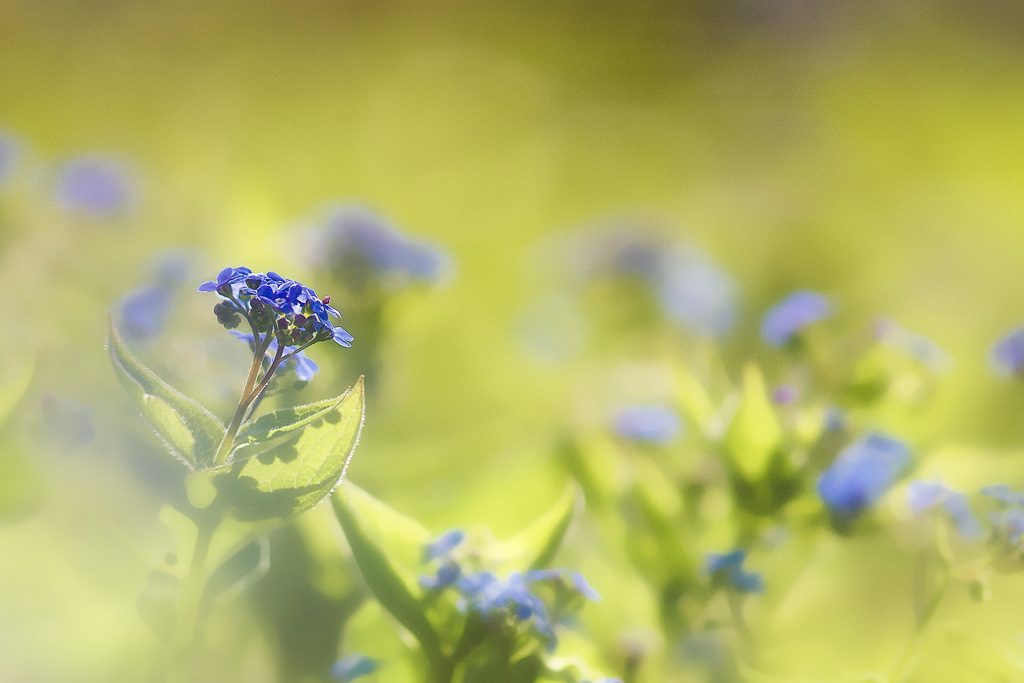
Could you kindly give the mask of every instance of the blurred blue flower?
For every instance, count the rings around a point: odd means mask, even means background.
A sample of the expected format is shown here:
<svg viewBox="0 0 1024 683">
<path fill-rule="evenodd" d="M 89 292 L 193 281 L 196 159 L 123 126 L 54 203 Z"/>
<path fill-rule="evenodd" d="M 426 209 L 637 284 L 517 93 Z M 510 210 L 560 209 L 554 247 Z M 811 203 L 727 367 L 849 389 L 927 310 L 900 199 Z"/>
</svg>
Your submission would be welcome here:
<svg viewBox="0 0 1024 683">
<path fill-rule="evenodd" d="M 798 388 L 792 385 L 781 385 L 774 389 L 772 393 L 772 401 L 778 405 L 789 405 L 796 401 L 799 397 L 800 393 Z"/>
<path fill-rule="evenodd" d="M 798 333 L 810 324 L 830 317 L 833 313 L 831 304 L 823 295 L 807 290 L 792 293 L 771 308 L 763 317 L 760 329 L 761 336 L 768 343 L 774 346 L 781 346 L 787 343 Z"/>
<path fill-rule="evenodd" d="M 925 336 L 907 331 L 895 321 L 889 318 L 881 318 L 876 325 L 875 333 L 880 342 L 916 360 L 933 371 L 939 373 L 947 371 L 952 365 L 952 360 L 949 354 L 937 344 Z"/>
<path fill-rule="evenodd" d="M 981 494 L 1008 504 L 1024 506 L 1024 493 L 1016 492 L 1006 485 L 999 484 L 983 487 L 980 491 Z"/>
<path fill-rule="evenodd" d="M 962 538 L 970 540 L 980 537 L 983 532 L 981 525 L 971 510 L 966 495 L 949 487 L 940 481 L 929 482 L 921 480 L 914 480 L 908 485 L 907 494 L 909 506 L 913 512 L 919 514 L 939 506 L 943 507 L 954 521 L 958 533 Z"/>
<path fill-rule="evenodd" d="M 744 571 L 742 565 L 746 558 L 746 550 L 736 550 L 728 554 L 712 553 L 707 553 L 705 560 L 705 572 L 716 582 L 724 581 L 726 585 L 740 592 L 750 592 L 759 593 L 764 591 L 764 582 L 761 573 Z"/>
<path fill-rule="evenodd" d="M 96 432 L 92 419 L 92 410 L 73 399 L 61 399 L 50 392 L 42 394 L 41 401 L 45 437 L 63 449 L 69 451 L 87 445 L 95 439 Z"/>
<path fill-rule="evenodd" d="M 125 169 L 119 164 L 109 160 L 92 157 L 79 157 L 69 161 L 59 170 L 56 182 L 56 198 L 59 204 L 67 210 L 76 211 L 95 217 L 108 217 L 123 213 L 135 199 L 136 190 Z"/>
<path fill-rule="evenodd" d="M 4 185 L 13 175 L 18 164 L 21 153 L 21 145 L 13 135 L 0 130 L 0 186 Z"/>
<path fill-rule="evenodd" d="M 304 352 L 300 351 L 284 363 L 283 371 L 294 370 L 297 379 L 304 382 L 310 381 L 319 372 L 319 367 L 313 360 L 306 357 Z M 255 351 L 254 335 L 231 330 L 231 334 L 237 338 L 248 343 L 251 349 Z M 270 343 L 266 351 L 265 357 L 267 362 L 271 362 L 276 355 L 278 346 L 277 340 L 273 339 Z M 295 350 L 296 346 L 287 346 L 283 354 L 287 354 Z"/>
<path fill-rule="evenodd" d="M 830 406 L 825 409 L 823 428 L 827 431 L 839 431 L 845 429 L 847 422 L 846 414 L 844 410 L 835 406 Z"/>
<path fill-rule="evenodd" d="M 121 301 L 119 307 L 123 333 L 129 337 L 139 339 L 149 339 L 158 335 L 166 325 L 173 301 L 173 292 L 165 286 L 155 285 L 142 287 L 128 294 Z"/>
<path fill-rule="evenodd" d="M 451 529 L 440 536 L 435 540 L 427 545 L 424 550 L 424 563 L 429 562 L 435 559 L 448 556 L 452 550 L 460 544 L 465 539 L 465 532 L 461 529 Z"/>
<path fill-rule="evenodd" d="M 735 323 L 736 313 L 736 286 L 734 280 L 696 249 L 676 246 L 663 253 L 658 274 L 652 284 L 667 315 L 681 323 L 694 333 L 719 337 L 729 332 Z"/>
<path fill-rule="evenodd" d="M 675 412 L 667 406 L 630 406 L 621 408 L 615 416 L 614 427 L 617 434 L 624 438 L 639 441 L 666 445 L 675 440 L 682 430 L 682 424 Z"/>
<path fill-rule="evenodd" d="M 533 570 L 526 572 L 525 578 L 528 583 L 550 580 L 560 582 L 563 586 L 570 587 L 587 599 L 593 602 L 598 602 L 602 599 L 600 595 L 579 572 L 563 568 L 541 570 Z"/>
<path fill-rule="evenodd" d="M 990 361 L 997 373 L 1003 376 L 1018 375 L 1024 374 L 1024 326 L 1010 332 L 997 342 L 990 352 Z"/>
<path fill-rule="evenodd" d="M 421 575 L 418 580 L 420 585 L 429 589 L 437 589 L 452 585 L 461 577 L 461 568 L 455 561 L 446 561 L 438 569 L 435 575 L 431 576 L 427 575 Z"/>
<path fill-rule="evenodd" d="M 450 273 L 452 262 L 450 255 L 439 247 L 407 237 L 379 216 L 359 207 L 344 207 L 333 210 L 322 227 L 312 232 L 313 260 L 319 265 L 330 269 L 343 268 L 354 259 L 361 261 L 383 276 L 385 285 L 397 287 L 412 281 L 437 282 Z"/>
<path fill-rule="evenodd" d="M 334 664 L 330 670 L 330 675 L 334 678 L 346 683 L 354 680 L 362 676 L 374 673 L 380 666 L 380 662 L 361 654 L 352 654 L 344 657 Z"/>
<path fill-rule="evenodd" d="M 895 480 L 908 466 L 911 460 L 909 449 L 900 441 L 878 434 L 871 433 L 853 443 L 840 452 L 830 467 L 824 471 L 818 481 L 817 491 L 832 513 L 842 521 L 851 521 L 879 498 L 891 487 Z"/>
</svg>

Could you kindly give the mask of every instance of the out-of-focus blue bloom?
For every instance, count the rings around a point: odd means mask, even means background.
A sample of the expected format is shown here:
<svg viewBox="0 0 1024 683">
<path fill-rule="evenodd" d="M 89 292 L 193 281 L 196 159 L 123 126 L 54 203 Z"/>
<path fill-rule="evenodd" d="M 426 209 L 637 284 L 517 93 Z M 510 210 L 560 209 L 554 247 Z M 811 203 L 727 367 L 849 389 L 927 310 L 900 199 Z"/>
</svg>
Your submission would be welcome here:
<svg viewBox="0 0 1024 683">
<path fill-rule="evenodd" d="M 21 155 L 21 146 L 17 139 L 12 135 L 0 130 L 0 186 L 4 185 L 9 179 L 13 176 Z"/>
<path fill-rule="evenodd" d="M 781 385 L 772 392 L 772 401 L 778 405 L 788 405 L 796 401 L 799 397 L 799 391 L 794 385 Z"/>
<path fill-rule="evenodd" d="M 875 330 L 876 335 L 880 342 L 918 361 L 933 371 L 939 373 L 947 371 L 952 366 L 952 360 L 948 353 L 933 341 L 922 335 L 907 331 L 894 320 L 887 318 L 883 318 L 877 322 Z"/>
<path fill-rule="evenodd" d="M 360 654 L 352 654 L 342 658 L 331 667 L 330 672 L 331 676 L 345 683 L 352 681 L 362 676 L 373 673 L 379 669 L 380 665 L 379 661 Z"/>
<path fill-rule="evenodd" d="M 781 346 L 789 342 L 793 337 L 810 324 L 830 317 L 833 313 L 831 304 L 823 295 L 807 290 L 792 293 L 775 305 L 767 312 L 762 320 L 760 331 L 762 338 L 768 343 L 774 346 Z"/>
<path fill-rule="evenodd" d="M 823 428 L 827 431 L 839 431 L 845 429 L 847 421 L 846 414 L 841 408 L 834 406 L 829 406 L 825 411 Z"/>
<path fill-rule="evenodd" d="M 617 434 L 624 438 L 640 441 L 666 445 L 674 441 L 681 431 L 682 425 L 676 413 L 666 406 L 628 406 L 620 409 L 615 416 L 614 427 Z"/>
<path fill-rule="evenodd" d="M 1012 505 L 1024 506 L 1024 493 L 1016 492 L 1006 485 L 999 484 L 983 487 L 980 491 L 981 494 Z"/>
<path fill-rule="evenodd" d="M 735 323 L 736 313 L 736 286 L 732 278 L 701 253 L 692 248 L 676 247 L 666 251 L 662 257 L 658 274 L 653 283 L 664 311 L 694 333 L 719 337 L 729 332 Z"/>
<path fill-rule="evenodd" d="M 407 237 L 379 216 L 359 207 L 344 207 L 335 210 L 327 219 L 324 226 L 311 234 L 314 249 L 313 260 L 320 266 L 330 268 L 342 267 L 354 258 L 362 261 L 385 277 L 385 285 L 400 286 L 409 281 L 438 282 L 451 270 L 452 262 L 447 252 L 433 245 Z"/>
<path fill-rule="evenodd" d="M 524 575 L 527 583 L 549 580 L 557 581 L 566 586 L 570 586 L 587 599 L 594 602 L 598 602 L 602 599 L 600 595 L 579 572 L 563 568 L 554 568 L 556 569 L 534 570 L 529 571 Z"/>
<path fill-rule="evenodd" d="M 465 532 L 461 529 L 451 529 L 440 536 L 435 540 L 427 545 L 424 550 L 424 557 L 423 562 L 429 562 L 435 559 L 447 556 L 456 547 L 465 539 Z"/>
<path fill-rule="evenodd" d="M 68 161 L 58 172 L 56 183 L 56 199 L 63 208 L 72 211 L 78 211 L 94 217 L 108 217 L 122 213 L 129 208 L 135 197 L 137 191 L 124 168 L 119 164 L 109 160 L 91 157 L 81 157 Z"/>
<path fill-rule="evenodd" d="M 461 578 L 461 568 L 455 561 L 447 561 L 441 565 L 434 576 L 422 575 L 418 579 L 421 586 L 430 589 L 437 589 L 452 585 Z"/>
<path fill-rule="evenodd" d="M 1024 535 L 1024 510 L 1014 508 L 998 513 L 991 513 L 990 518 L 998 529 L 999 529 L 1011 545 L 1018 545 Z"/>
<path fill-rule="evenodd" d="M 757 572 L 748 572 L 743 570 L 742 565 L 746 558 L 746 550 L 736 550 L 727 554 L 713 553 L 707 553 L 705 560 L 705 572 L 711 576 L 712 580 L 725 580 L 727 585 L 741 592 L 750 592 L 759 593 L 764 591 L 764 583 L 762 575 Z"/>
<path fill-rule="evenodd" d="M 156 285 L 143 287 L 128 294 L 120 302 L 120 312 L 123 332 L 130 337 L 138 339 L 149 339 L 155 337 L 162 331 L 168 320 L 173 300 L 173 293 L 167 287 Z"/>
<path fill-rule="evenodd" d="M 319 367 L 313 360 L 306 357 L 304 352 L 300 351 L 285 362 L 284 370 L 294 369 L 297 379 L 306 382 L 310 381 L 319 372 Z M 231 334 L 237 338 L 248 343 L 251 349 L 255 351 L 254 335 L 231 330 Z M 270 343 L 265 354 L 266 362 L 271 362 L 276 355 L 278 346 L 277 340 L 273 339 Z M 295 350 L 296 346 L 289 346 L 283 351 L 285 355 Z"/>
<path fill-rule="evenodd" d="M 990 352 L 990 361 L 997 373 L 1003 376 L 1018 375 L 1024 374 L 1024 326 L 1010 332 L 997 342 Z"/>
<path fill-rule="evenodd" d="M 834 462 L 819 478 L 817 488 L 819 495 L 834 514 L 845 521 L 850 521 L 875 502 L 891 487 L 895 480 L 910 464 L 910 452 L 906 445 L 899 441 L 879 434 L 868 434 L 839 453 Z"/>
<path fill-rule="evenodd" d="M 916 480 L 909 483 L 907 491 L 908 503 L 912 511 L 919 514 L 939 506 L 943 507 L 953 519 L 958 533 L 962 537 L 969 540 L 979 538 L 983 532 L 981 525 L 971 510 L 966 495 L 949 487 L 940 481 L 929 482 L 921 480 Z"/>
<path fill-rule="evenodd" d="M 92 419 L 92 410 L 73 399 L 61 399 L 50 392 L 42 394 L 41 401 L 45 437 L 64 449 L 69 451 L 87 445 L 95 439 L 96 432 Z"/>
</svg>

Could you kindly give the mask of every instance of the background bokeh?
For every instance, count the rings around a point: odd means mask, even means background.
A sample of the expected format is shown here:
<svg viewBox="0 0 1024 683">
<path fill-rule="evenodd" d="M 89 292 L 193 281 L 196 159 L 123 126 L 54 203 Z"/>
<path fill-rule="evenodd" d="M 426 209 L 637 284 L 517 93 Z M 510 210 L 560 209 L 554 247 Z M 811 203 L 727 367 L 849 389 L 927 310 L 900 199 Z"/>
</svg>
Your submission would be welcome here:
<svg viewBox="0 0 1024 683">
<path fill-rule="evenodd" d="M 438 282 L 395 292 L 373 325 L 345 309 L 344 326 L 357 340 L 374 337 L 378 359 L 350 362 L 347 350 L 316 348 L 311 354 L 323 369 L 304 395 L 327 397 L 371 367 L 366 424 L 349 479 L 434 530 L 483 522 L 501 537 L 518 529 L 557 499 L 568 475 L 554 454 L 567 433 L 595 428 L 619 403 L 663 400 L 656 364 L 666 352 L 657 338 L 634 331 L 645 312 L 592 295 L 590 318 L 562 308 L 562 272 L 581 235 L 630 228 L 693 245 L 736 279 L 737 323 L 719 343 L 726 358 L 775 362 L 756 334 L 761 312 L 789 290 L 808 287 L 835 297 L 835 334 L 863 332 L 881 314 L 937 342 L 954 361 L 927 410 L 915 416 L 914 439 L 958 462 L 984 450 L 994 479 L 1015 484 L 1015 450 L 1024 439 L 1021 387 L 992 373 L 987 356 L 994 341 L 1024 319 L 1019 283 L 1024 251 L 1024 10 L 1011 0 L 813 3 L 799 0 L 705 0 L 614 2 L 357 2 L 326 0 L 154 3 L 0 0 L 0 128 L 19 150 L 0 187 L 0 271 L 6 297 L 1 370 L 8 379 L 34 366 L 33 387 L 18 414 L 20 455 L 6 458 L 0 491 L 13 511 L 0 528 L 0 678 L 14 681 L 147 680 L 156 646 L 134 612 L 138 586 L 170 541 L 156 519 L 164 474 L 138 454 L 160 447 L 122 397 L 103 349 L 108 315 L 128 293 L 155 281 L 154 264 L 177 252 L 186 264 L 166 328 L 134 349 L 175 386 L 226 415 L 246 369 L 245 351 L 216 325 L 208 297 L 192 291 L 227 264 L 284 272 L 330 295 L 311 260 L 306 232 L 334 203 L 359 205 L 450 254 L 450 268 Z M 880 538 L 828 543 L 811 588 L 787 602 L 779 632 L 799 634 L 775 657 L 782 673 L 836 676 L 882 668 L 892 655 L 886 633 L 909 629 L 909 566 Z M 82 216 L 62 206 L 57 192 L 64 163 L 80 157 L 107 159 L 130 178 L 131 198 L 115 217 Z M 648 624 L 650 607 L 628 593 L 638 581 L 595 567 L 591 581 L 607 599 L 588 608 L 603 638 Z M 41 398 L 46 392 L 91 409 L 97 437 L 84 447 L 55 446 Z M 265 636 L 255 636 L 243 680 L 269 680 Z M 1011 635 L 1024 628 L 1004 605 L 991 622 Z"/>
</svg>

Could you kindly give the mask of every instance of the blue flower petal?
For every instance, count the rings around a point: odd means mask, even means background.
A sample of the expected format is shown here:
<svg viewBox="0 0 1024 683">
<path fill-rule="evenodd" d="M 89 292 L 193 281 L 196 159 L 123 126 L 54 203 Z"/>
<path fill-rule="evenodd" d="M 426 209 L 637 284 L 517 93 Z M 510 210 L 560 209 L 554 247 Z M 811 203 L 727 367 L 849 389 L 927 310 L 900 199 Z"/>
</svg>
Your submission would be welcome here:
<svg viewBox="0 0 1024 683">
<path fill-rule="evenodd" d="M 810 324 L 830 317 L 833 313 L 832 306 L 823 295 L 811 291 L 798 291 L 789 295 L 769 310 L 762 320 L 760 331 L 762 338 L 768 343 L 774 346 L 781 346 L 790 341 L 793 337 Z"/>
</svg>

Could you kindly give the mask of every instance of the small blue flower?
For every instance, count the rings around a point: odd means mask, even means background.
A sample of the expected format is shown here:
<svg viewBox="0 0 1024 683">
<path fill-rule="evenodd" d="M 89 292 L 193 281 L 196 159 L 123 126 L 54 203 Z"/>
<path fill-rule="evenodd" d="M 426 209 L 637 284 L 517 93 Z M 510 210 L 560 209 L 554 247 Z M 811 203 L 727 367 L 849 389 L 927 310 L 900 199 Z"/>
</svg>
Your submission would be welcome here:
<svg viewBox="0 0 1024 683">
<path fill-rule="evenodd" d="M 800 393 L 798 388 L 792 385 L 786 385 L 778 386 L 772 393 L 772 401 L 778 405 L 788 405 L 796 401 L 799 397 Z"/>
<path fill-rule="evenodd" d="M 767 312 L 762 320 L 760 331 L 762 338 L 768 343 L 774 346 L 783 346 L 808 325 L 827 318 L 833 314 L 832 305 L 823 295 L 807 290 L 791 293 Z"/>
<path fill-rule="evenodd" d="M 746 551 L 740 549 L 727 554 L 713 553 L 707 553 L 705 560 L 705 572 L 711 576 L 713 580 L 720 581 L 724 580 L 728 586 L 740 592 L 761 593 L 764 589 L 764 583 L 762 575 L 757 572 L 748 572 L 743 570 L 742 565 L 746 558 Z"/>
<path fill-rule="evenodd" d="M 21 155 L 21 145 L 15 137 L 0 130 L 0 186 L 2 186 L 13 176 Z"/>
<path fill-rule="evenodd" d="M 446 587 L 455 584 L 461 576 L 461 568 L 455 561 L 447 561 L 440 566 L 435 576 L 421 575 L 418 580 L 420 585 L 429 589 L 437 589 Z"/>
<path fill-rule="evenodd" d="M 966 495 L 949 487 L 940 481 L 929 482 L 921 480 L 916 480 L 909 483 L 907 491 L 908 503 L 912 511 L 919 514 L 939 506 L 943 507 L 954 521 L 958 534 L 965 539 L 971 540 L 980 537 L 983 532 L 981 525 L 971 510 Z"/>
<path fill-rule="evenodd" d="M 984 487 L 979 490 L 981 494 L 1008 504 L 1022 506 L 1024 506 L 1024 493 L 1016 492 L 1006 485 L 998 484 Z"/>
<path fill-rule="evenodd" d="M 134 185 L 123 167 L 113 161 L 91 157 L 80 157 L 67 162 L 58 173 L 56 184 L 56 198 L 59 204 L 67 210 L 80 212 L 95 217 L 107 217 L 117 215 L 127 210 L 134 199 L 136 192 Z"/>
<path fill-rule="evenodd" d="M 997 373 L 1003 376 L 1018 375 L 1024 374 L 1024 327 L 1020 327 L 1006 334 L 990 351 L 990 361 Z"/>
<path fill-rule="evenodd" d="M 360 654 L 352 654 L 343 658 L 334 664 L 330 670 L 330 675 L 336 679 L 345 683 L 352 681 L 360 677 L 373 673 L 379 669 L 380 665 L 379 661 Z"/>
<path fill-rule="evenodd" d="M 664 311 L 693 332 L 715 337 L 723 336 L 733 328 L 736 316 L 736 285 L 732 279 L 703 254 L 694 249 L 679 246 L 666 250 L 661 259 L 658 276 L 652 284 L 657 292 Z"/>
<path fill-rule="evenodd" d="M 429 562 L 435 559 L 448 556 L 465 538 L 465 532 L 461 529 L 451 529 L 426 546 L 424 550 L 424 563 Z"/>
<path fill-rule="evenodd" d="M 304 382 L 310 381 L 319 372 L 319 367 L 313 360 L 306 357 L 304 352 L 300 351 L 286 361 L 284 366 L 284 370 L 294 369 L 297 379 Z M 231 334 L 237 338 L 249 344 L 250 348 L 255 350 L 254 335 L 231 330 Z M 270 343 L 265 354 L 266 362 L 271 362 L 276 355 L 278 346 L 277 340 L 273 339 Z M 282 354 L 291 353 L 297 347 L 287 346 Z"/>
<path fill-rule="evenodd" d="M 876 501 L 891 487 L 895 480 L 910 464 L 910 451 L 902 442 L 879 434 L 869 434 L 844 449 L 818 480 L 817 490 L 821 498 L 835 515 L 843 521 L 851 521 Z"/>
<path fill-rule="evenodd" d="M 615 416 L 614 426 L 617 434 L 624 438 L 644 442 L 666 445 L 674 441 L 682 429 L 682 425 L 676 413 L 667 406 L 632 406 L 621 408 Z"/>
</svg>

